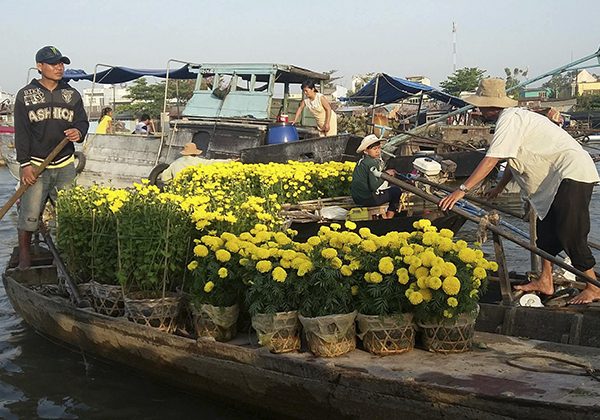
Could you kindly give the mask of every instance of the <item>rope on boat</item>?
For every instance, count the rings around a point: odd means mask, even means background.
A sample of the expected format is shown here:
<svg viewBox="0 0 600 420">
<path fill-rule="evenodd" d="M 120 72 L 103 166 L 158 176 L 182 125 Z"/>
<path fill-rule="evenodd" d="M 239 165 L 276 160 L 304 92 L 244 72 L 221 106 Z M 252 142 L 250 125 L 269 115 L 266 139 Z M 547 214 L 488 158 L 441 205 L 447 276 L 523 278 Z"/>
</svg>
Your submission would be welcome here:
<svg viewBox="0 0 600 420">
<path fill-rule="evenodd" d="M 588 376 L 600 382 L 600 369 L 593 368 L 592 365 L 580 363 L 550 355 L 532 354 L 524 354 L 505 361 L 508 365 L 525 370 L 534 372 L 551 373 L 572 375 L 581 376 Z M 551 368 L 535 367 L 531 365 L 517 363 L 517 361 L 522 359 L 547 359 L 555 361 L 580 368 L 584 372 L 557 368 Z"/>
<path fill-rule="evenodd" d="M 487 227 L 490 223 L 497 226 L 500 222 L 500 216 L 495 210 L 485 215 L 481 216 L 479 223 L 478 231 L 477 232 L 478 242 L 482 244 L 487 242 L 487 231 L 488 231 Z"/>
</svg>

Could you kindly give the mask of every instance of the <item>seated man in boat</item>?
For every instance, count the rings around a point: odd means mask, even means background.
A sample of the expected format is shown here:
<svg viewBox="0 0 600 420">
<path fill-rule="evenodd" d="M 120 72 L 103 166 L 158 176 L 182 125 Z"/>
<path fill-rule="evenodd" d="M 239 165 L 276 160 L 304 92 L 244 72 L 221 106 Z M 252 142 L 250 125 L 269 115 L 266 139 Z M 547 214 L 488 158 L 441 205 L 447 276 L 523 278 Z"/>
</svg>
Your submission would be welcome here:
<svg viewBox="0 0 600 420">
<path fill-rule="evenodd" d="M 162 178 L 163 182 L 169 182 L 180 172 L 184 169 L 191 166 L 196 166 L 205 162 L 205 159 L 202 159 L 198 156 L 203 152 L 193 143 L 186 143 L 181 152 L 182 156 L 170 164 L 169 167 L 162 172 Z"/>
<path fill-rule="evenodd" d="M 399 201 L 401 193 L 401 189 L 396 186 L 390 186 L 386 181 L 382 180 L 375 175 L 372 170 L 382 171 L 384 167 L 384 163 L 381 157 L 381 140 L 373 134 L 365 137 L 357 149 L 357 153 L 363 153 L 364 155 L 357 164 L 353 173 L 351 185 L 351 194 L 355 203 L 362 206 L 375 206 L 389 203 L 385 218 L 393 218 L 398 210 Z M 397 172 L 393 169 L 386 169 L 386 173 L 393 176 Z"/>
<path fill-rule="evenodd" d="M 506 159 L 508 164 L 503 176 L 497 186 L 487 194 L 494 199 L 514 177 L 537 214 L 537 246 L 554 257 L 564 250 L 571 260 L 574 267 L 592 279 L 596 279 L 594 271 L 595 260 L 589 247 L 587 239 L 590 229 L 589 207 L 594 186 L 600 179 L 592 158 L 575 139 L 545 116 L 516 107 L 517 101 L 506 96 L 504 79 L 490 79 L 481 80 L 476 95 L 465 98 L 466 102 L 478 107 L 484 120 L 496 123 L 495 133 L 485 157 L 466 181 L 454 192 L 441 200 L 439 204 L 443 210 L 449 209 L 487 176 L 500 160 Z M 544 259 L 539 279 L 515 288 L 528 292 L 538 292 L 548 295 L 553 295 L 552 262 Z M 588 283 L 584 291 L 568 303 L 575 304 L 589 303 L 600 299 L 600 288 Z"/>
</svg>

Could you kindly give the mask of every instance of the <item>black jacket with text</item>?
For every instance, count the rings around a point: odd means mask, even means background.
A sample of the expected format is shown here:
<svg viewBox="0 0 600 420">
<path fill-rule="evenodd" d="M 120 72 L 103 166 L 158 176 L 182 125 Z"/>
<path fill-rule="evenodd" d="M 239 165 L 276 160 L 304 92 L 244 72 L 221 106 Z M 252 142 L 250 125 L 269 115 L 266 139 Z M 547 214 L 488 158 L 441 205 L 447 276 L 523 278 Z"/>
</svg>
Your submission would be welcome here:
<svg viewBox="0 0 600 420">
<path fill-rule="evenodd" d="M 52 92 L 44 87 L 39 81 L 35 79 L 17 93 L 14 109 L 15 141 L 18 162 L 23 167 L 28 165 L 32 162 L 40 164 L 62 140 L 65 136 L 64 131 L 70 128 L 77 128 L 81 133 L 81 142 L 88 132 L 89 124 L 80 93 L 62 80 Z M 70 141 L 60 152 L 49 166 L 57 165 L 71 158 L 74 152 L 74 144 Z"/>
</svg>

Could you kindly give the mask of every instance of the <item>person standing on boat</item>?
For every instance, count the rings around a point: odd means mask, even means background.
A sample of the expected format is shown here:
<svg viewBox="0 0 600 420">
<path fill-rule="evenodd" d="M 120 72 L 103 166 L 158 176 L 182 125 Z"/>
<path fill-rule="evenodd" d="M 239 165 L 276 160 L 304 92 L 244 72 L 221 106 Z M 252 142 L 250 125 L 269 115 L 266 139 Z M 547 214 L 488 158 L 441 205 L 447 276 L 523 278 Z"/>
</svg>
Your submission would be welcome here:
<svg viewBox="0 0 600 420">
<path fill-rule="evenodd" d="M 495 132 L 486 155 L 468 179 L 455 191 L 441 200 L 439 206 L 444 210 L 449 209 L 469 191 L 480 183 L 500 161 L 506 159 L 508 163 L 504 175 L 496 187 L 488 192 L 488 198 L 495 198 L 513 178 L 518 183 L 538 216 L 537 231 L 537 247 L 555 256 L 564 250 L 571 260 L 573 266 L 594 279 L 595 260 L 587 242 L 590 226 L 589 207 L 594 186 L 600 179 L 592 158 L 569 134 L 545 116 L 524 109 L 516 108 L 518 102 L 506 96 L 504 79 L 482 79 L 476 95 L 465 98 L 466 102 L 478 107 L 484 120 L 496 123 Z M 538 292 L 548 295 L 554 294 L 551 261 L 543 260 L 539 279 L 515 288 L 527 292 Z M 574 304 L 589 303 L 600 299 L 600 288 L 587 283 L 586 289 L 568 303 Z"/>
<path fill-rule="evenodd" d="M 96 134 L 112 134 L 112 122 L 113 118 L 112 117 L 113 111 L 111 107 L 106 107 L 102 109 L 101 116 L 96 130 Z"/>
<path fill-rule="evenodd" d="M 75 180 L 74 151 L 73 142 L 82 142 L 88 132 L 89 124 L 80 93 L 62 80 L 65 64 L 70 64 L 69 58 L 62 55 L 56 47 L 46 46 L 39 50 L 35 56 L 37 69 L 41 75 L 41 79 L 34 79 L 17 93 L 14 110 L 16 156 L 20 166 L 20 183 L 29 187 L 21 198 L 18 222 L 19 258 L 19 268 L 25 269 L 31 266 L 30 246 L 32 233 L 38 229 L 41 214 L 48 197 L 55 201 L 58 190 L 69 186 Z M 64 147 L 42 173 L 37 176 L 34 168 L 40 165 L 53 150 L 66 136 L 71 141 Z"/>
<path fill-rule="evenodd" d="M 365 154 L 357 164 L 353 172 L 351 184 L 351 195 L 355 203 L 362 206 L 377 206 L 385 203 L 389 203 L 385 218 L 393 218 L 397 212 L 401 193 L 401 189 L 396 186 L 391 186 L 385 181 L 379 178 L 373 173 L 373 168 L 377 171 L 383 171 L 384 167 L 384 163 L 381 157 L 381 140 L 373 134 L 364 137 L 356 152 Z M 397 172 L 393 169 L 386 169 L 386 173 L 393 176 Z"/>
<path fill-rule="evenodd" d="M 300 104 L 293 120 L 291 124 L 295 124 L 302 114 L 305 106 L 307 107 L 316 120 L 320 137 L 337 135 L 337 117 L 330 104 L 323 94 L 318 92 L 314 81 L 310 80 L 307 80 L 302 83 L 301 87 L 305 98 Z"/>
</svg>

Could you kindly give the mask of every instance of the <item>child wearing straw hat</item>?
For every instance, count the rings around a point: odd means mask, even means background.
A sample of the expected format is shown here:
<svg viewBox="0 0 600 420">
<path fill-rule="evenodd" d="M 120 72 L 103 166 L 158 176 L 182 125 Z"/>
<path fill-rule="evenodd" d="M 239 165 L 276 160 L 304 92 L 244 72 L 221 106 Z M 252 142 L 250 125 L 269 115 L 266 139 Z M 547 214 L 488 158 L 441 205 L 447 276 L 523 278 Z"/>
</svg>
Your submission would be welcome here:
<svg viewBox="0 0 600 420">
<path fill-rule="evenodd" d="M 400 188 L 393 186 L 375 176 L 372 170 L 383 171 L 384 163 L 381 157 L 381 140 L 373 134 L 364 137 L 356 152 L 365 154 L 357 164 L 353 173 L 351 185 L 351 194 L 353 199 L 356 204 L 364 206 L 375 206 L 389 203 L 385 218 L 393 218 L 397 211 L 401 192 Z M 395 169 L 388 169 L 384 171 L 390 175 L 395 175 Z"/>
<path fill-rule="evenodd" d="M 475 95 L 465 98 L 466 102 L 478 107 L 484 120 L 496 123 L 495 132 L 486 155 L 468 179 L 455 191 L 441 200 L 439 206 L 444 210 L 449 209 L 487 176 L 500 160 L 508 160 L 507 169 L 498 185 L 487 194 L 489 198 L 495 198 L 513 178 L 518 183 L 538 217 L 537 230 L 537 247 L 555 256 L 564 250 L 571 260 L 573 266 L 594 279 L 595 261 L 587 242 L 590 226 L 589 206 L 594 185 L 600 181 L 596 167 L 590 155 L 565 131 L 544 116 L 524 109 L 516 108 L 517 102 L 506 95 L 504 79 L 482 79 Z M 539 279 L 515 288 L 528 292 L 538 292 L 551 296 L 554 292 L 551 261 L 543 260 Z M 600 300 L 600 288 L 588 283 L 585 290 L 571 300 L 570 304 L 582 304 Z"/>
</svg>

